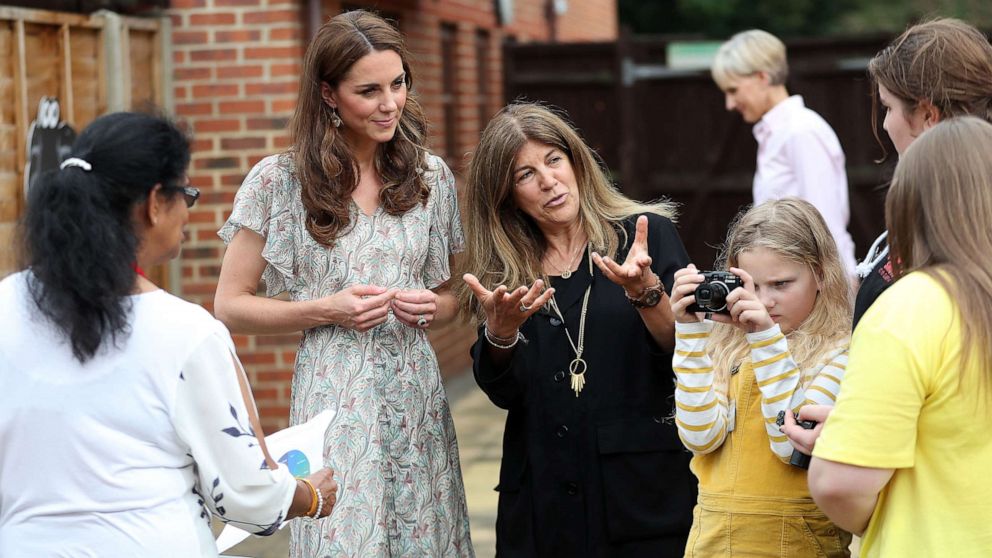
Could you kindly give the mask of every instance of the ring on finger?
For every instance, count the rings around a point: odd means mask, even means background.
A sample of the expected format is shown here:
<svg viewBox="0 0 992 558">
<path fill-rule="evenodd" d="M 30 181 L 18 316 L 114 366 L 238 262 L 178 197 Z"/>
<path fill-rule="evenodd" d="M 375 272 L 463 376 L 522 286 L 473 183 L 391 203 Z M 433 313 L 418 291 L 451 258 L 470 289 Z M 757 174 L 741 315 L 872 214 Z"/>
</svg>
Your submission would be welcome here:
<svg viewBox="0 0 992 558">
<path fill-rule="evenodd" d="M 418 327 L 426 327 L 428 323 L 427 319 L 422 315 L 419 315 L 417 322 Z"/>
<path fill-rule="evenodd" d="M 530 310 L 531 308 L 531 306 L 521 303 L 519 308 L 520 312 L 526 312 Z"/>
</svg>

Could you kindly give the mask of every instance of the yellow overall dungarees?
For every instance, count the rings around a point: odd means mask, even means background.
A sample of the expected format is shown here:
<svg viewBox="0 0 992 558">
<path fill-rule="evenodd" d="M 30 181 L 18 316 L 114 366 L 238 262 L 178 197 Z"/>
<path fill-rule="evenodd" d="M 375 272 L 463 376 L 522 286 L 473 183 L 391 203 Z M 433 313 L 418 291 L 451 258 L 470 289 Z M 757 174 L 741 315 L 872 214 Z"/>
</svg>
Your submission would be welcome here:
<svg viewBox="0 0 992 558">
<path fill-rule="evenodd" d="M 851 535 L 833 525 L 813 502 L 808 491 L 806 471 L 782 462 L 771 450 L 760 406 L 761 394 L 749 359 L 731 378 L 728 391 L 736 405 L 736 424 L 720 448 L 711 453 L 693 457 L 691 467 L 699 481 L 699 496 L 685 553 L 685 557 L 753 556 L 791 558 L 818 557 L 848 557 Z"/>
</svg>

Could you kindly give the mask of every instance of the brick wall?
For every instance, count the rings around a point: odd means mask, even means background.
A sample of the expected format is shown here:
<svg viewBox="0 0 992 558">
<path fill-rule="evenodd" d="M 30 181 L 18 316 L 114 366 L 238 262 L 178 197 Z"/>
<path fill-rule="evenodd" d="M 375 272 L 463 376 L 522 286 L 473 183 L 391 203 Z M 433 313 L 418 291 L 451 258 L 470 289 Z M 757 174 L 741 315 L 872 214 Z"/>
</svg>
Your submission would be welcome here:
<svg viewBox="0 0 992 558">
<path fill-rule="evenodd" d="M 190 179 L 204 193 L 191 216 L 190 239 L 181 257 L 181 295 L 211 310 L 224 247 L 215 233 L 228 216 L 238 187 L 251 166 L 266 155 L 284 150 L 290 145 L 286 127 L 295 105 L 301 57 L 305 49 L 304 0 L 172 0 L 174 87 L 176 113 L 192 125 L 196 140 Z M 462 170 L 485 122 L 503 103 L 501 44 L 509 38 L 520 41 L 548 40 L 550 32 L 543 0 L 517 0 L 512 24 L 500 27 L 492 0 L 393 0 L 344 2 L 325 0 L 322 5 L 325 17 L 337 14 L 344 7 L 367 6 L 398 19 L 414 57 L 415 88 L 432 124 L 432 151 L 446 156 L 456 174 Z M 238 336 L 234 339 L 249 375 L 266 431 L 287 426 L 291 376 L 299 335 L 269 336 Z M 607 40 L 616 36 L 616 0 L 585 0 L 569 2 L 569 13 L 558 20 L 560 38 Z M 445 376 L 461 373 L 469 366 L 468 350 L 475 332 L 456 324 L 430 334 Z M 454 91 L 443 92 L 441 77 L 445 67 L 440 38 L 442 24 L 454 25 L 454 57 L 446 62 L 454 69 Z M 445 98 L 453 102 L 455 118 L 448 122 L 445 118 Z M 453 137 L 455 145 L 447 146 L 446 137 Z"/>
</svg>

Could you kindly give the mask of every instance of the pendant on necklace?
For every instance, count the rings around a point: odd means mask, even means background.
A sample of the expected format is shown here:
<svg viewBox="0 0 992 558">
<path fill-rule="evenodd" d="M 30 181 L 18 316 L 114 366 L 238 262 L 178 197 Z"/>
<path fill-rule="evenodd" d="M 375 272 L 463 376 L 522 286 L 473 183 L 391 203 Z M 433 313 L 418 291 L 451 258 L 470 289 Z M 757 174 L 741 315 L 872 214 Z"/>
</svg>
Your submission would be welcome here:
<svg viewBox="0 0 992 558">
<path fill-rule="evenodd" d="M 567 269 L 562 272 L 561 277 L 562 279 L 566 279 L 566 280 L 570 278 L 572 274 L 572 270 Z"/>
<path fill-rule="evenodd" d="M 572 389 L 575 393 L 576 397 L 578 397 L 586 382 L 584 377 L 587 367 L 586 361 L 578 357 L 569 364 L 571 390 Z"/>
</svg>

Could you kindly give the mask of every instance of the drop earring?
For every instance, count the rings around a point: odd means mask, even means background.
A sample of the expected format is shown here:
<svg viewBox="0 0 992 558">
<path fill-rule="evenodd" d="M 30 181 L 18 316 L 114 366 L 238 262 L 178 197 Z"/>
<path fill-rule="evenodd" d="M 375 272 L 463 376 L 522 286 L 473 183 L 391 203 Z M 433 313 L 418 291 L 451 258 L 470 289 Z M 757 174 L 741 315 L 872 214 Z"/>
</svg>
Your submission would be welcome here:
<svg viewBox="0 0 992 558">
<path fill-rule="evenodd" d="M 332 112 L 330 119 L 332 126 L 339 129 L 342 124 L 342 121 L 334 107 L 330 107 Z"/>
</svg>

